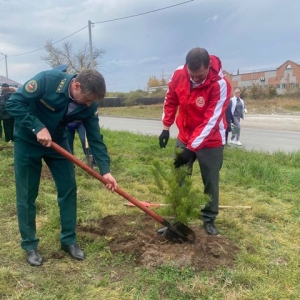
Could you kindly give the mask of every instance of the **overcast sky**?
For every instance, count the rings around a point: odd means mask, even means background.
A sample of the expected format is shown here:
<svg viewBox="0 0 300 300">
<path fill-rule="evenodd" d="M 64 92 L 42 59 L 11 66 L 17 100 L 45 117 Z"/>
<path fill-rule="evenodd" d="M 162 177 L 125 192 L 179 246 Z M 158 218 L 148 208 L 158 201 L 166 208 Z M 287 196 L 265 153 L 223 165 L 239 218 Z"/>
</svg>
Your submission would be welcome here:
<svg viewBox="0 0 300 300">
<path fill-rule="evenodd" d="M 0 52 L 7 55 L 8 77 L 22 84 L 38 72 L 51 68 L 40 58 L 46 54 L 43 48 L 49 39 L 54 42 L 65 39 L 54 46 L 59 47 L 65 42 L 70 42 L 76 50 L 85 46 L 89 41 L 88 21 L 95 23 L 92 29 L 93 46 L 106 50 L 99 70 L 105 77 L 108 91 L 126 92 L 138 89 L 146 89 L 150 75 L 160 79 L 163 74 L 167 80 L 175 69 L 184 63 L 187 52 L 194 47 L 205 47 L 210 53 L 220 57 L 224 70 L 234 74 L 239 69 L 240 73 L 266 69 L 275 69 L 289 59 L 300 64 L 300 0 L 294 0 L 180 0 L 46 0 L 42 1 L 32 0 L 0 0 Z M 0 75 L 6 76 L 4 56 L 0 54 Z"/>
</svg>

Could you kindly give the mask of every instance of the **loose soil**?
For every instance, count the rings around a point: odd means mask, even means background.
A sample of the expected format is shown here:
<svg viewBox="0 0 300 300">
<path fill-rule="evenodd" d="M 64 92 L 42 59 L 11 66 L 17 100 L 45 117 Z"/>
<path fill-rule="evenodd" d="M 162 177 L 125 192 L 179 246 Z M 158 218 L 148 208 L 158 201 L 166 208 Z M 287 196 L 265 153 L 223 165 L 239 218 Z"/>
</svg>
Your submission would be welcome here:
<svg viewBox="0 0 300 300">
<path fill-rule="evenodd" d="M 219 267 L 232 267 L 234 263 L 235 257 L 238 252 L 238 248 L 228 239 L 220 234 L 216 236 L 208 235 L 200 225 L 196 226 L 188 226 L 196 233 L 196 240 L 194 244 L 184 243 L 180 244 L 170 242 L 156 232 L 162 226 L 149 216 L 141 214 L 140 216 L 124 215 L 110 215 L 102 219 L 90 221 L 90 225 L 79 225 L 77 231 L 79 235 L 86 236 L 90 239 L 95 239 L 102 237 L 106 239 L 111 252 L 114 254 L 123 254 L 132 256 L 135 260 L 137 264 L 149 268 L 153 268 L 163 265 L 172 265 L 181 268 L 190 267 L 196 270 L 213 270 Z"/>
<path fill-rule="evenodd" d="M 186 243 L 179 244 L 171 242 L 164 237 L 158 234 L 157 230 L 163 226 L 151 217 L 143 213 L 135 215 L 109 215 L 104 218 L 95 220 L 90 220 L 88 225 L 79 224 L 77 228 L 77 232 L 83 239 L 94 240 L 101 238 L 106 240 L 111 252 L 116 255 L 123 254 L 132 257 L 136 264 L 151 269 L 163 265 L 172 265 L 179 268 L 189 267 L 197 271 L 204 270 L 214 270 L 219 267 L 233 267 L 235 258 L 239 251 L 238 247 L 227 238 L 220 234 L 215 236 L 207 234 L 201 226 L 200 222 L 196 225 L 189 226 L 195 233 L 196 239 L 194 244 Z M 51 179 L 52 176 L 47 166 L 43 165 L 41 177 L 44 179 Z M 61 256 L 56 254 L 55 258 L 61 258 Z"/>
<path fill-rule="evenodd" d="M 189 267 L 195 270 L 214 270 L 219 267 L 233 267 L 236 256 L 239 250 L 237 246 L 224 236 L 220 234 L 216 236 L 208 235 L 202 227 L 200 222 L 196 225 L 189 226 L 195 233 L 196 239 L 194 244 L 186 243 L 179 244 L 170 242 L 164 237 L 158 234 L 157 230 L 163 226 L 152 218 L 146 214 L 141 213 L 137 215 L 109 215 L 102 219 L 90 220 L 88 225 L 78 224 L 77 233 L 88 240 L 95 240 L 101 238 L 105 239 L 112 253 L 116 255 L 120 254 L 124 254 L 132 257 L 136 264 L 150 269 L 163 265 L 172 265 L 180 268 Z M 47 179 L 51 179 L 51 174 L 47 166 L 43 164 L 42 174 L 42 178 Z"/>
<path fill-rule="evenodd" d="M 195 232 L 196 239 L 194 244 L 185 243 L 179 244 L 173 243 L 157 233 L 157 230 L 163 226 L 152 218 L 146 214 L 141 213 L 137 215 L 110 215 L 102 219 L 96 220 L 90 220 L 88 225 L 79 224 L 77 230 L 78 234 L 91 240 L 95 240 L 100 237 L 106 240 L 111 252 L 116 255 L 123 254 L 133 257 L 135 262 L 139 265 L 148 268 L 154 268 L 161 265 L 172 265 L 180 268 L 189 267 L 197 271 L 204 270 L 213 270 L 219 267 L 232 267 L 236 256 L 238 252 L 238 247 L 225 237 L 220 234 L 215 236 L 207 234 L 202 227 L 200 222 L 196 225 L 188 227 Z M 51 179 L 52 176 L 47 166 L 43 165 L 41 177 L 45 179 Z"/>
</svg>

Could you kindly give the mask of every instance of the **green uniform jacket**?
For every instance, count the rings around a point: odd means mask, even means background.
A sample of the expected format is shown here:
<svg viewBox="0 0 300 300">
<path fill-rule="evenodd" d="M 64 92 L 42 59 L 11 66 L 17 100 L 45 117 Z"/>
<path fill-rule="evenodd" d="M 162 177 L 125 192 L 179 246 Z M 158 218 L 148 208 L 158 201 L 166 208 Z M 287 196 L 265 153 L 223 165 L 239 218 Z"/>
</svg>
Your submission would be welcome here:
<svg viewBox="0 0 300 300">
<path fill-rule="evenodd" d="M 98 103 L 94 102 L 91 106 L 79 105 L 69 114 L 66 116 L 70 99 L 69 94 L 69 85 L 71 81 L 75 76 L 54 70 L 50 70 L 41 72 L 27 82 L 14 93 L 6 103 L 5 108 L 10 115 L 15 119 L 15 143 L 19 140 L 25 143 L 35 142 L 37 133 L 42 129 L 46 127 L 50 133 L 53 141 L 58 142 L 66 137 L 66 127 L 69 122 L 76 120 L 82 120 L 84 126 L 91 150 L 100 168 L 100 173 L 103 175 L 110 172 L 110 160 L 106 146 L 103 141 L 103 137 L 100 131 L 98 112 Z"/>
</svg>

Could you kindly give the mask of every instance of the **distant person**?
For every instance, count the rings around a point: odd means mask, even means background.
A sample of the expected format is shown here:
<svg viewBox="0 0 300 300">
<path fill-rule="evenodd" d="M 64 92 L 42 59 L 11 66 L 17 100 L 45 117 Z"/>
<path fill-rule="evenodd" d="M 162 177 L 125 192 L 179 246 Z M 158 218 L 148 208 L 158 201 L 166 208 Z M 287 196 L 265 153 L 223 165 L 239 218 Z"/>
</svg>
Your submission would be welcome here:
<svg viewBox="0 0 300 300">
<path fill-rule="evenodd" d="M 231 109 L 232 107 L 232 103 L 230 100 L 226 109 L 226 113 L 225 111 L 227 125 L 225 133 L 226 146 L 228 143 L 228 141 L 229 133 L 232 132 L 232 121 L 233 121 Z"/>
<path fill-rule="evenodd" d="M 233 128 L 230 143 L 233 144 L 240 146 L 243 144 L 240 141 L 240 131 L 241 133 L 240 119 L 244 119 L 244 113 L 247 113 L 247 109 L 245 107 L 244 102 L 240 97 L 240 90 L 238 87 L 234 92 L 234 97 L 231 98 L 231 108 L 232 118 Z"/>
<path fill-rule="evenodd" d="M 221 168 L 223 160 L 223 153 L 225 141 L 225 128 L 226 124 L 225 113 L 230 98 L 231 90 L 231 86 L 222 72 L 222 68 L 220 59 L 214 55 L 210 55 L 205 48 L 194 48 L 187 53 L 185 65 L 178 67 L 175 71 L 169 82 L 164 104 L 162 121 L 163 123 L 163 130 L 159 138 L 159 144 L 161 148 L 165 148 L 169 139 L 169 130 L 176 118 L 176 122 L 179 132 L 176 143 L 176 148 L 182 148 L 182 152 L 176 156 L 174 163 L 175 169 L 185 165 L 191 170 L 194 162 L 197 158 L 200 167 L 202 179 L 204 186 L 204 193 L 210 197 L 210 200 L 201 211 L 204 229 L 209 234 L 215 235 L 219 233 L 214 223 L 219 211 L 219 172 Z"/>
<path fill-rule="evenodd" d="M 86 256 L 77 243 L 76 231 L 77 219 L 77 190 L 74 167 L 73 163 L 51 148 L 51 142 L 53 141 L 70 152 L 66 131 L 67 124 L 75 120 L 82 120 L 86 130 L 87 138 L 102 175 L 107 182 L 106 188 L 113 192 L 117 187 L 117 182 L 110 172 L 110 159 L 100 131 L 98 113 L 98 101 L 104 98 L 106 91 L 105 79 L 97 70 L 87 69 L 76 75 L 68 74 L 55 70 L 42 71 L 29 80 L 10 97 L 6 104 L 6 109 L 11 116 L 15 118 L 14 147 L 14 160 L 17 206 L 17 214 L 21 239 L 21 247 L 27 252 L 27 261 L 30 265 L 40 266 L 43 260 L 38 250 L 39 240 L 36 235 L 36 200 L 38 193 L 43 159 L 51 171 L 57 190 L 57 200 L 59 208 L 61 229 L 60 236 L 61 249 L 68 253 L 74 259 L 83 260 Z"/>
<path fill-rule="evenodd" d="M 3 83 L 2 86 L 1 94 L 0 98 L 1 114 L 1 119 L 3 122 L 3 127 L 5 139 L 6 142 L 11 142 L 14 140 L 13 136 L 14 124 L 14 120 L 11 116 L 5 109 L 5 105 L 7 101 L 15 90 L 15 89 L 9 87 L 8 83 Z"/>
</svg>

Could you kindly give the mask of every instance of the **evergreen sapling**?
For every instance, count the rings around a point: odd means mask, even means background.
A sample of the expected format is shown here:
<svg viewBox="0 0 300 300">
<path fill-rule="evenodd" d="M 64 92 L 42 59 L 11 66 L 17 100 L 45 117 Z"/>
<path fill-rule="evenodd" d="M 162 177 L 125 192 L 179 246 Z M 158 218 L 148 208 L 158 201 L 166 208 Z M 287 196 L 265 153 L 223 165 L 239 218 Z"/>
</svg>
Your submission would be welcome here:
<svg viewBox="0 0 300 300">
<path fill-rule="evenodd" d="M 161 211 L 166 215 L 175 217 L 174 221 L 179 221 L 187 225 L 191 221 L 199 218 L 201 206 L 208 201 L 208 196 L 203 194 L 203 193 L 193 185 L 193 180 L 187 167 L 174 168 L 172 161 L 167 168 L 158 161 L 156 159 L 153 163 L 153 167 L 152 171 L 156 185 L 153 189 L 154 193 L 164 196 L 164 203 L 167 204 Z"/>
</svg>

